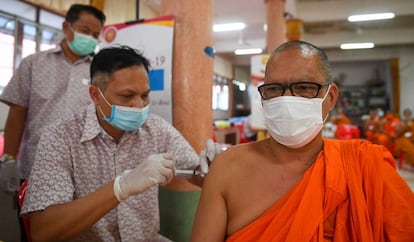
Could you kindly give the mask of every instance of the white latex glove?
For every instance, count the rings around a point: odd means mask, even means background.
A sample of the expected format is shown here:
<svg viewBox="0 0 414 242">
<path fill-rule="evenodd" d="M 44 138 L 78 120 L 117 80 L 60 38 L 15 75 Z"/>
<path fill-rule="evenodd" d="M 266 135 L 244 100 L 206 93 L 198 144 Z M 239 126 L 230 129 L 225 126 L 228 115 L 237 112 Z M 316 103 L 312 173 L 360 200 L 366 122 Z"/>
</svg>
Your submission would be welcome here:
<svg viewBox="0 0 414 242">
<path fill-rule="evenodd" d="M 131 170 L 124 171 L 122 175 L 116 177 L 114 183 L 114 191 L 115 195 L 120 202 L 132 195 L 135 195 L 143 192 L 149 188 L 153 186 L 158 184 L 163 185 L 170 183 L 175 174 L 175 168 L 174 163 L 172 160 L 172 154 L 155 154 L 149 156 L 144 162 L 138 165 L 138 166 Z"/>
<path fill-rule="evenodd" d="M 206 145 L 205 149 L 200 152 L 200 159 L 199 157 L 200 163 L 200 169 L 202 173 L 207 174 L 209 169 L 209 166 L 211 163 L 215 158 L 221 151 L 220 146 L 220 144 L 212 142 L 214 141 L 210 139 L 208 139 L 206 143 Z"/>
</svg>

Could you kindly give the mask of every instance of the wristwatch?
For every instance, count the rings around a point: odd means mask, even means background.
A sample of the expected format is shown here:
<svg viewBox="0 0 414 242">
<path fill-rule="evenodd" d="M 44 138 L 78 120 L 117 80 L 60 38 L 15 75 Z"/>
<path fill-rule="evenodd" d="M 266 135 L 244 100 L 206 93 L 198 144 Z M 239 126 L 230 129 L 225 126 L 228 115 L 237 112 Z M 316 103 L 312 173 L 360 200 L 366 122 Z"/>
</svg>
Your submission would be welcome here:
<svg viewBox="0 0 414 242">
<path fill-rule="evenodd" d="M 16 158 L 16 156 L 5 153 L 0 157 L 0 161 L 1 163 L 11 160 L 15 160 Z"/>
</svg>

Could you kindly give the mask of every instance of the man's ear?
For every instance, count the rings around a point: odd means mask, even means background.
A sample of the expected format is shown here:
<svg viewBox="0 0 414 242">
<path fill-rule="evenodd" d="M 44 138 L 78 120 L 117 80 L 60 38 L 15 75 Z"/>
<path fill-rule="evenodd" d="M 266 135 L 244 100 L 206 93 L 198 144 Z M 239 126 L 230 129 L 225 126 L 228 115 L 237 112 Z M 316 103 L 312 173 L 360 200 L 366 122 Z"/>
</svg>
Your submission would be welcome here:
<svg viewBox="0 0 414 242">
<path fill-rule="evenodd" d="M 67 40 L 71 38 L 72 38 L 72 31 L 68 28 L 70 28 L 70 23 L 66 21 L 65 20 L 62 24 L 62 31 L 65 39 Z"/>
<path fill-rule="evenodd" d="M 99 102 L 100 98 L 100 94 L 98 88 L 98 87 L 91 85 L 89 88 L 89 93 L 92 100 L 95 105 L 97 105 Z"/>
<path fill-rule="evenodd" d="M 69 22 L 65 21 L 63 21 L 62 24 L 62 30 L 64 30 L 68 29 L 69 25 L 70 25 Z"/>
</svg>

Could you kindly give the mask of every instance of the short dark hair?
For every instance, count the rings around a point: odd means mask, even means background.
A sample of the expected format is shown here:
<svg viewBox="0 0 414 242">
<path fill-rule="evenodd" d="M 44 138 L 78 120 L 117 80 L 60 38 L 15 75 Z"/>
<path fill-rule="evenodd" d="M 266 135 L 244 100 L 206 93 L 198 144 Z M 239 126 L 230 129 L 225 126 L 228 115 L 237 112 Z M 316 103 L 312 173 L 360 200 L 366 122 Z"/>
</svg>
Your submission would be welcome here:
<svg viewBox="0 0 414 242">
<path fill-rule="evenodd" d="M 148 59 L 144 57 L 142 53 L 137 50 L 125 45 L 119 46 L 113 46 L 104 48 L 97 53 L 93 58 L 92 62 L 90 66 L 90 72 L 91 84 L 98 86 L 101 90 L 105 90 L 106 87 L 113 73 L 119 70 L 133 66 L 143 66 L 148 74 L 149 73 L 150 63 Z"/>
<path fill-rule="evenodd" d="M 312 44 L 304 41 L 299 40 L 295 40 L 293 41 L 289 41 L 282 44 L 275 49 L 272 53 L 269 59 L 269 60 L 274 56 L 286 50 L 291 50 L 293 49 L 305 51 L 312 55 L 316 56 L 318 60 L 318 66 L 319 70 L 323 73 L 326 82 L 330 82 L 332 81 L 330 64 L 329 64 L 327 55 L 326 54 L 323 50 Z"/>
<path fill-rule="evenodd" d="M 87 12 L 91 14 L 97 18 L 101 23 L 103 25 L 104 25 L 106 18 L 105 14 L 103 12 L 96 8 L 90 5 L 77 4 L 73 4 L 69 9 L 66 14 L 65 19 L 67 22 L 72 23 L 76 22 L 79 18 L 81 12 Z"/>
</svg>

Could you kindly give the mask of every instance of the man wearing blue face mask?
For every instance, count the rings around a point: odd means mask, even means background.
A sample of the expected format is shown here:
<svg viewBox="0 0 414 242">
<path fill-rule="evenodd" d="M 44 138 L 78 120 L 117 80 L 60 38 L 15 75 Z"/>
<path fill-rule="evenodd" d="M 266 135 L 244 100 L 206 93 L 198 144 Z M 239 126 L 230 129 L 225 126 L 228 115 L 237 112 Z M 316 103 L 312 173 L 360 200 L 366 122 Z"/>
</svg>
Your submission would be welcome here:
<svg viewBox="0 0 414 242">
<path fill-rule="evenodd" d="M 0 100 L 10 106 L 4 132 L 5 138 L 4 154 L 1 158 L 2 162 L 13 162 L 15 167 L 17 163 L 17 176 L 22 180 L 28 178 L 33 163 L 38 141 L 43 128 L 48 124 L 63 116 L 76 112 L 81 107 L 91 103 L 88 94 L 89 67 L 92 59 L 90 55 L 94 52 L 105 20 L 105 15 L 100 10 L 88 5 L 74 4 L 69 9 L 62 24 L 63 39 L 56 48 L 36 53 L 23 59 L 15 73 L 1 95 Z M 10 190 L 16 190 L 19 186 L 15 186 Z M 23 232 L 20 236 L 24 238 L 25 234 Z"/>
<path fill-rule="evenodd" d="M 301 41 L 290 41 L 279 46 L 270 56 L 266 65 L 264 84 L 257 88 L 261 96 L 265 123 L 271 137 L 260 141 L 234 147 L 226 151 L 216 158 L 205 180 L 192 234 L 192 241 L 287 241 L 291 242 L 302 241 L 322 242 L 327 241 L 414 241 L 414 193 L 395 169 L 395 160 L 385 147 L 360 140 L 335 140 L 322 138 L 322 128 L 330 110 L 334 108 L 338 95 L 338 88 L 331 80 L 330 68 L 326 54 L 320 49 L 309 43 Z"/>
<path fill-rule="evenodd" d="M 106 121 L 116 128 L 126 131 L 134 131 L 138 129 L 146 120 L 149 114 L 150 110 L 150 104 L 144 106 L 142 101 L 143 108 L 135 108 L 127 107 L 116 105 L 111 105 L 105 97 L 100 89 L 98 89 L 102 97 L 107 104 L 112 107 L 110 117 L 105 117 L 104 113 L 100 107 L 98 107 L 98 111 L 102 114 L 103 118 L 102 119 Z"/>
<path fill-rule="evenodd" d="M 89 91 L 93 104 L 77 110 L 74 116 L 52 124 L 42 135 L 39 143 L 35 162 L 29 180 L 26 196 L 21 213 L 30 216 L 32 237 L 39 241 L 163 241 L 167 239 L 158 234 L 160 229 L 158 197 L 158 185 L 165 185 L 171 182 L 177 169 L 196 169 L 200 164 L 200 158 L 177 130 L 159 116 L 150 113 L 149 61 L 136 51 L 126 46 L 103 48 L 94 58 L 90 69 L 92 84 Z"/>
</svg>

